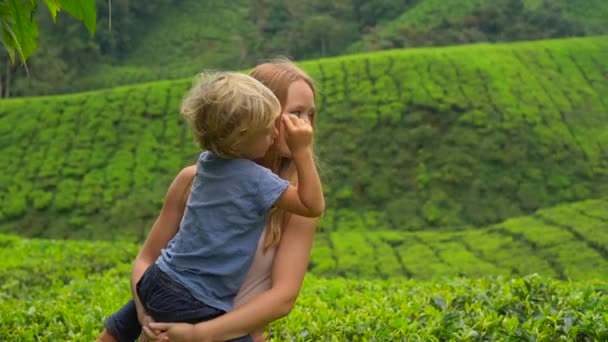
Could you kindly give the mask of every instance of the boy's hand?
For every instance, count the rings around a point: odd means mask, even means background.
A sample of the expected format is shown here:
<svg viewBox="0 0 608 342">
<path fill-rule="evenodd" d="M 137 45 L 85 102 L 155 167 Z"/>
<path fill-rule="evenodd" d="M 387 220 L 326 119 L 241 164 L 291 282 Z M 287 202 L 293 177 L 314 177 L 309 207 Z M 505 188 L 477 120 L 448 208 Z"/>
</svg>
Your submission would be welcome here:
<svg viewBox="0 0 608 342">
<path fill-rule="evenodd" d="M 293 155 L 305 149 L 311 147 L 313 139 L 313 130 L 310 124 L 292 114 L 286 114 L 282 116 L 282 121 L 286 129 L 286 142 Z"/>
</svg>

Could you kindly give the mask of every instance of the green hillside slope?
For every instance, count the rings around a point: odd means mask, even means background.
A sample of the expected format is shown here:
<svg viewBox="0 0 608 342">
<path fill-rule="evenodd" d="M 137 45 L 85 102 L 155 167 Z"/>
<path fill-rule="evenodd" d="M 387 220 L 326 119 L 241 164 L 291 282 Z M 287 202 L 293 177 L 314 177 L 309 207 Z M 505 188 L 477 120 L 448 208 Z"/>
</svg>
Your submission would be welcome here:
<svg viewBox="0 0 608 342">
<path fill-rule="evenodd" d="M 442 21 L 451 18 L 461 18 L 465 17 L 477 8 L 484 4 L 484 0 L 465 0 L 444 2 L 440 0 L 421 0 L 413 8 L 406 12 L 396 19 L 386 24 L 387 27 L 393 27 L 397 25 L 409 25 L 414 26 L 419 29 L 430 29 L 437 25 Z"/>
<path fill-rule="evenodd" d="M 252 20 L 248 20 L 248 0 L 230 1 L 196 1 L 188 0 L 175 2 L 171 5 L 163 8 L 164 12 L 154 22 L 145 23 L 150 27 L 134 45 L 133 49 L 127 52 L 120 64 L 98 64 L 70 84 L 68 90 L 83 89 L 87 90 L 111 87 L 117 85 L 132 84 L 151 81 L 181 78 L 197 73 L 202 67 L 227 68 L 246 65 L 251 62 L 244 55 L 244 33 L 254 29 Z"/>
<path fill-rule="evenodd" d="M 520 276 L 536 273 L 553 278 L 578 280 L 593 279 L 608 279 L 608 199 L 590 200 L 538 211 L 532 215 L 515 218 L 488 227 L 451 232 L 342 231 L 318 234 L 312 254 L 310 272 L 327 277 L 343 276 L 374 277 L 390 278 L 396 276 L 404 276 L 419 279 L 429 279 L 447 276 L 459 276 L 476 277 L 488 275 L 505 275 Z"/>
<path fill-rule="evenodd" d="M 580 200 L 608 193 L 608 85 L 605 74 L 608 69 L 608 37 L 590 38 L 493 45 L 391 51 L 306 62 L 302 64 L 319 82 L 318 150 L 323 164 L 328 211 L 323 224 L 328 231 L 355 229 L 388 230 L 452 229 L 467 226 L 482 226 L 567 201 Z M 177 115 L 178 104 L 191 80 L 178 80 L 65 96 L 2 101 L 0 119 L 0 230 L 31 236 L 142 240 L 156 215 L 168 184 L 180 168 L 195 161 L 196 151 L 188 130 Z"/>
<path fill-rule="evenodd" d="M 608 3 L 602 0 L 497 0 L 493 1 L 471 0 L 446 1 L 436 0 L 422 0 L 414 3 L 412 7 L 393 20 L 381 23 L 370 33 L 363 35 L 362 40 L 354 44 L 352 50 L 374 50 L 393 47 L 404 47 L 426 45 L 448 45 L 478 41 L 510 41 L 565 37 L 574 35 L 589 36 L 607 34 L 606 21 L 608 14 Z"/>
<path fill-rule="evenodd" d="M 310 273 L 329 278 L 339 277 L 378 278 L 408 278 L 427 280 L 456 276 L 475 277 L 507 275 L 512 276 L 524 276 L 535 273 L 551 278 L 577 280 L 608 280 L 608 199 L 590 200 L 539 211 L 532 215 L 513 219 L 480 229 L 471 229 L 453 232 L 431 232 L 361 231 L 319 232 L 316 237 L 309 268 Z M 0 235 L 1 256 L 5 261 L 0 277 L 9 286 L 21 286 L 30 282 L 40 284 L 51 281 L 47 273 L 64 282 L 74 277 L 75 272 L 100 272 L 123 265 L 128 267 L 139 249 L 138 245 L 120 242 L 56 241 L 52 240 L 22 239 L 12 235 Z M 30 279 L 32 274 L 38 274 L 37 279 Z"/>
<path fill-rule="evenodd" d="M 414 26 L 420 29 L 429 29 L 439 25 L 442 21 L 449 20 L 454 20 L 460 18 L 465 18 L 475 10 L 487 5 L 488 1 L 476 0 L 463 0 L 446 2 L 438 0 L 422 0 L 409 10 L 403 13 L 401 16 L 387 24 L 387 26 L 404 25 L 409 25 Z M 599 0 L 553 0 L 546 2 L 542 0 L 524 0 L 520 1 L 525 9 L 534 10 L 548 3 L 563 9 L 565 17 L 580 21 L 586 33 L 591 35 L 601 33 L 605 25 L 605 19 L 608 15 L 608 5 L 605 1 Z M 498 0 L 494 5 L 502 7 L 517 6 L 518 0 Z"/>
</svg>

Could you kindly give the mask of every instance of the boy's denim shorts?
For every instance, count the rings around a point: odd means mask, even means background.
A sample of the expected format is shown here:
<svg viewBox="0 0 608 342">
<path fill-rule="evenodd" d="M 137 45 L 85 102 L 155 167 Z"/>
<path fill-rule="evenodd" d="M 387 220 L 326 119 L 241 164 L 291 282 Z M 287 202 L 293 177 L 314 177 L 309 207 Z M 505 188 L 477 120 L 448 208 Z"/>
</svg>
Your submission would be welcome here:
<svg viewBox="0 0 608 342">
<path fill-rule="evenodd" d="M 221 315 L 226 312 L 207 305 L 199 301 L 192 296 L 187 288 L 176 282 L 158 268 L 157 264 L 152 264 L 146 271 L 136 286 L 137 293 L 147 312 L 157 322 L 181 322 L 194 324 L 212 319 Z M 143 331 L 138 319 L 134 301 L 130 300 L 118 311 L 106 319 L 106 329 L 118 342 L 128 342 L 135 341 Z M 247 342 L 254 341 L 249 335 L 230 341 Z"/>
</svg>

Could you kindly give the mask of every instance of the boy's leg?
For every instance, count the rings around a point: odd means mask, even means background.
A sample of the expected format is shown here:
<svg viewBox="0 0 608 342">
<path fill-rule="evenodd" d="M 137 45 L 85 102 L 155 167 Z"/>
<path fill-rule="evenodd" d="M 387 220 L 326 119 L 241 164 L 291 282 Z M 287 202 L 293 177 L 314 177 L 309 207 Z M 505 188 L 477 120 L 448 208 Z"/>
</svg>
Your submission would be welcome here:
<svg viewBox="0 0 608 342">
<path fill-rule="evenodd" d="M 106 330 L 108 329 L 104 329 L 94 342 L 119 342 Z"/>
<path fill-rule="evenodd" d="M 176 282 L 163 272 L 154 263 L 146 271 L 139 282 L 136 287 L 139 297 L 149 315 L 157 322 L 180 322 L 194 324 L 215 318 L 225 313 L 224 311 L 205 304 L 194 298 L 188 289 L 184 286 Z M 245 336 L 230 341 L 237 342 L 253 342 L 252 336 Z"/>
<path fill-rule="evenodd" d="M 203 303 L 194 298 L 190 292 L 186 287 L 175 281 L 159 269 L 156 264 L 152 264 L 145 272 L 136 287 L 139 297 L 148 314 L 157 322 L 174 322 L 195 323 L 211 319 L 221 315 L 224 311 L 214 308 Z"/>
<path fill-rule="evenodd" d="M 105 330 L 99 338 L 98 341 L 111 341 L 110 336 L 114 338 L 115 341 L 120 342 L 131 342 L 136 340 L 140 335 L 142 331 L 142 328 L 138 320 L 137 313 L 134 301 L 130 300 L 119 310 L 110 316 L 105 321 Z"/>
</svg>

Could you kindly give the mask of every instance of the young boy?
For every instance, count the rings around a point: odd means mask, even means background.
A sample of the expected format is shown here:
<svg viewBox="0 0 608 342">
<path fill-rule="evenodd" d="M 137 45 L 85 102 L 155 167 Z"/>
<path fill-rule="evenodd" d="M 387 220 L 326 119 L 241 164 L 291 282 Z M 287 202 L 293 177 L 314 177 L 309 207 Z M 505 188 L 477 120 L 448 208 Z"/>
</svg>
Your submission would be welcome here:
<svg viewBox="0 0 608 342">
<path fill-rule="evenodd" d="M 271 91 L 252 77 L 236 73 L 216 73 L 202 76 L 200 82 L 192 88 L 182 103 L 182 113 L 191 125 L 199 143 L 206 151 L 200 154 L 197 164 L 197 172 L 179 231 L 153 265 L 148 268 L 136 286 L 134 297 L 139 315 L 146 313 L 157 321 L 197 323 L 219 316 L 232 308 L 234 297 L 241 286 L 253 257 L 269 211 L 275 206 L 302 216 L 319 217 L 325 208 L 320 180 L 312 159 L 312 128 L 305 122 L 292 115 L 282 116 L 279 102 Z M 278 135 L 277 124 L 285 125 L 287 142 L 298 170 L 298 187 L 294 186 L 253 161 L 263 157 Z"/>
</svg>

